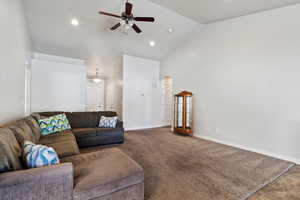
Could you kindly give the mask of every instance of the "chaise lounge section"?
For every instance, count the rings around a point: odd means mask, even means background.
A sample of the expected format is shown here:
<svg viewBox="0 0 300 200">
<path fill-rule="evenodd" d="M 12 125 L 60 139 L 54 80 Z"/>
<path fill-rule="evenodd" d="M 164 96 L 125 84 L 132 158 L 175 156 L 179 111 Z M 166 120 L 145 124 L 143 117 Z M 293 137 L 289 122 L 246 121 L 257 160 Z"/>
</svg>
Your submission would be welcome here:
<svg viewBox="0 0 300 200">
<path fill-rule="evenodd" d="M 70 157 L 63 159 L 63 162 L 73 163 L 74 169 L 74 184 L 75 186 L 73 196 L 75 200 L 89 199 L 126 200 L 139 200 L 143 199 L 144 192 L 143 191 L 144 183 L 143 181 L 144 177 L 142 168 L 124 153 L 117 149 L 105 149 L 105 150 L 97 152 Z M 111 197 L 113 194 L 114 198 Z"/>
<path fill-rule="evenodd" d="M 91 112 L 87 113 L 66 113 L 73 129 L 47 136 L 41 136 L 39 128 L 36 119 L 45 116 L 50 116 L 58 113 L 46 113 L 34 114 L 5 127 L 0 128 L 0 197 L 4 200 L 21 199 L 41 200 L 39 199 L 60 200 L 124 200 L 144 200 L 144 178 L 143 169 L 134 161 L 124 153 L 116 148 L 108 148 L 101 151 L 85 154 L 81 154 L 77 144 L 78 140 L 84 147 L 117 142 L 123 142 L 123 133 L 118 132 L 116 139 L 110 139 L 108 130 L 99 131 L 95 122 L 104 114 L 112 115 L 116 113 Z M 57 165 L 37 168 L 27 169 L 22 162 L 22 145 L 25 140 L 31 141 L 38 144 L 44 144 L 55 149 L 60 159 L 61 163 Z M 83 141 L 79 134 L 73 133 L 81 129 L 91 129 L 96 130 L 96 134 L 91 134 L 87 131 L 88 136 Z M 86 142 L 94 136 L 97 142 Z M 85 117 L 88 122 L 83 122 Z M 123 130 L 122 126 L 119 131 Z M 81 132 L 81 136 L 85 135 Z"/>
</svg>

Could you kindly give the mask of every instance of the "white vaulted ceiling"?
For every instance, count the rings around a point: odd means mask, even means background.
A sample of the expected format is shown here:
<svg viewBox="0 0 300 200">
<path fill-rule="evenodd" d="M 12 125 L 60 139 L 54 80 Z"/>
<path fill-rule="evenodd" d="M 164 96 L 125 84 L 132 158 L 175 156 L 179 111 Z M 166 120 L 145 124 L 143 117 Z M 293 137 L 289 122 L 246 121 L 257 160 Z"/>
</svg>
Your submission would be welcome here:
<svg viewBox="0 0 300 200">
<path fill-rule="evenodd" d="M 25 5 L 34 51 L 62 56 L 85 59 L 90 66 L 98 66 L 102 67 L 114 65 L 114 62 L 119 62 L 123 53 L 159 60 L 167 54 L 184 38 L 192 31 L 198 27 L 198 23 L 186 17 L 181 16 L 175 12 L 156 4 L 146 0 L 131 0 L 134 6 L 134 16 L 152 16 L 156 18 L 156 23 L 142 23 L 136 22 L 143 31 L 140 35 L 131 30 L 124 34 L 124 28 L 114 32 L 110 31 L 110 27 L 119 22 L 119 19 L 105 16 L 98 14 L 99 10 L 119 14 L 124 11 L 124 1 L 120 0 L 40 0 L 25 0 Z M 70 23 L 71 18 L 78 18 L 80 25 L 74 28 Z M 149 47 L 149 40 L 156 41 L 156 47 Z M 170 27 L 174 30 L 171 34 L 167 31 Z"/>
<path fill-rule="evenodd" d="M 218 21 L 241 16 L 247 15 L 249 14 L 272 9 L 290 5 L 293 4 L 300 3 L 300 0 L 151 0 L 151 1 L 166 7 L 175 11 L 182 15 L 189 17 L 201 23 L 205 24 Z"/>
<path fill-rule="evenodd" d="M 115 67 L 121 65 L 121 54 L 126 54 L 159 60 L 163 58 L 177 46 L 181 42 L 192 34 L 195 29 L 201 27 L 201 23 L 207 23 L 239 16 L 300 2 L 300 0 L 190 0 L 186 1 L 180 0 L 129 0 L 134 6 L 134 16 L 152 16 L 156 18 L 156 23 L 137 23 L 144 32 L 138 35 L 131 30 L 124 34 L 124 29 L 113 32 L 108 29 L 120 21 L 116 18 L 107 17 L 98 14 L 99 10 L 120 14 L 124 9 L 124 4 L 125 0 L 25 0 L 24 3 L 32 41 L 33 50 L 37 52 L 46 53 L 61 56 L 78 58 L 86 60 L 90 70 L 100 67 L 103 73 L 114 73 Z M 71 26 L 70 22 L 72 18 L 78 18 L 80 25 L 77 27 Z M 149 47 L 149 40 L 156 41 L 156 47 Z M 168 28 L 172 28 L 173 32 L 169 33 Z"/>
</svg>

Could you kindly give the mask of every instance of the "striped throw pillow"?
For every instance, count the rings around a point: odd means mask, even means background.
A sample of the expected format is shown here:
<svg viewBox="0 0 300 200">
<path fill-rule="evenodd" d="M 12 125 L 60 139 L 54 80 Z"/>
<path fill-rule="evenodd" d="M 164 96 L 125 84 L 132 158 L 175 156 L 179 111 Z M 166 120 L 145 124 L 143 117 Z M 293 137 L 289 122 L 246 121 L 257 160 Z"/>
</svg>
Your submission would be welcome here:
<svg viewBox="0 0 300 200">
<path fill-rule="evenodd" d="M 28 168 L 36 168 L 40 167 L 53 165 L 61 163 L 60 162 L 57 154 L 53 148 L 42 145 L 37 145 L 31 142 L 27 141 L 25 141 L 24 146 L 24 159 Z"/>
</svg>

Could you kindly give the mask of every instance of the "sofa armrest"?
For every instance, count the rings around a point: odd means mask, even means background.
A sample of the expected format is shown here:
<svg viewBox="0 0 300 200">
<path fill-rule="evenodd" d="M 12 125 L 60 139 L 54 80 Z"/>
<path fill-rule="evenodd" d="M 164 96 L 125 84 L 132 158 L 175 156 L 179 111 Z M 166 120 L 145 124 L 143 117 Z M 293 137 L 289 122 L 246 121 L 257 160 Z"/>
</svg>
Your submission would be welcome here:
<svg viewBox="0 0 300 200">
<path fill-rule="evenodd" d="M 116 128 L 123 128 L 123 121 L 119 120 L 117 120 Z"/>
<path fill-rule="evenodd" d="M 50 200 L 71 200 L 73 193 L 73 167 L 71 163 L 65 163 L 57 165 L 38 168 L 29 169 L 11 172 L 4 173 L 0 174 L 0 194 L 1 200 L 9 200 L 16 199 L 20 200 L 24 199 L 37 200 L 45 199 Z"/>
</svg>

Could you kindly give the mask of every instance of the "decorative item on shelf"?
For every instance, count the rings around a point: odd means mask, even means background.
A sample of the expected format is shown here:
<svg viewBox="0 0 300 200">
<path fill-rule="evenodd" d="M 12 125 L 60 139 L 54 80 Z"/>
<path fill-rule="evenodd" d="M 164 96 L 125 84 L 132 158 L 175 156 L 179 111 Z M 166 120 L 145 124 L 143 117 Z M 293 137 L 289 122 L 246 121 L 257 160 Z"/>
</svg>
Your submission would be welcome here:
<svg viewBox="0 0 300 200">
<path fill-rule="evenodd" d="M 184 91 L 180 93 L 175 95 L 174 104 L 174 131 L 175 133 L 191 135 L 193 133 L 192 126 L 192 98 L 193 94 L 192 93 L 187 91 Z"/>
</svg>

